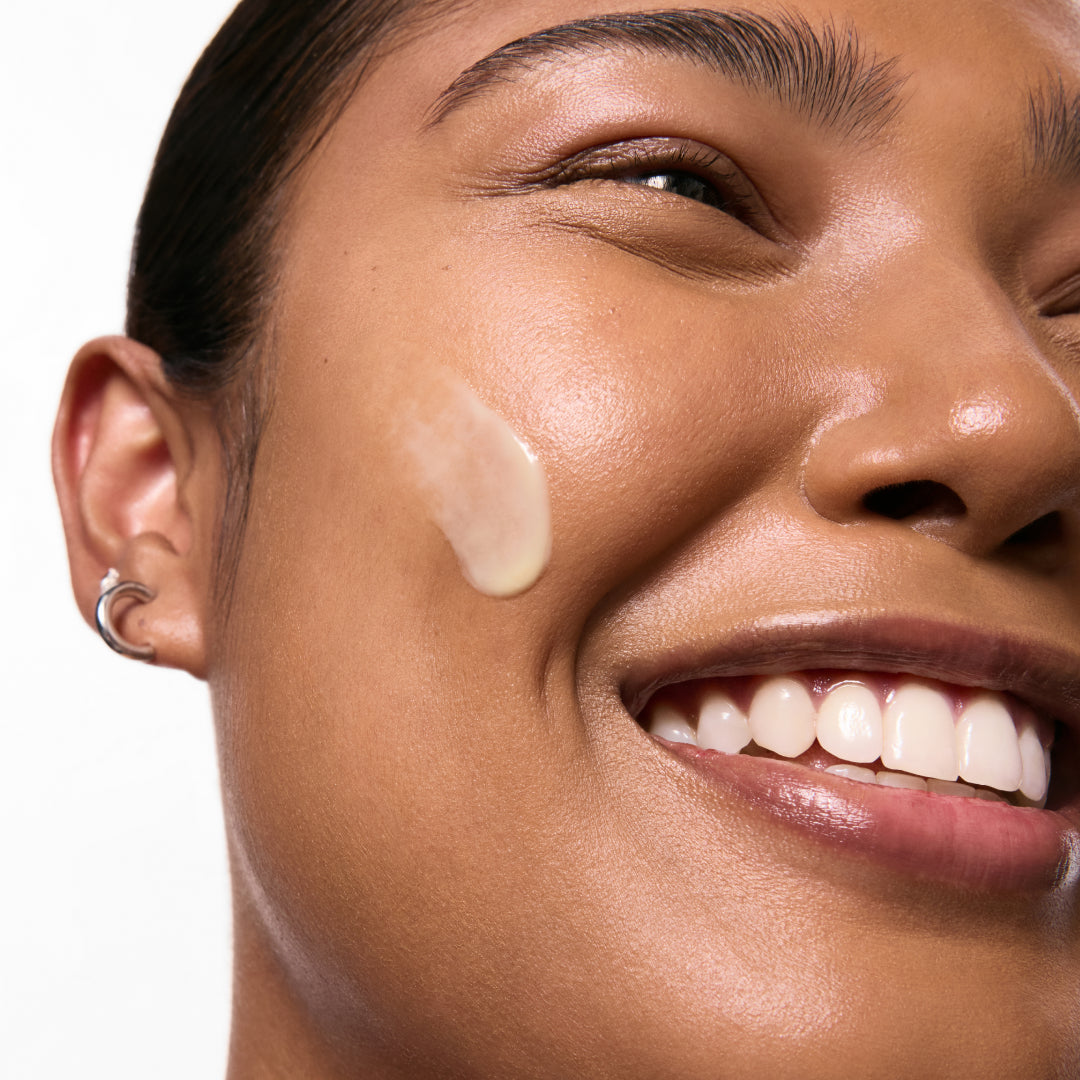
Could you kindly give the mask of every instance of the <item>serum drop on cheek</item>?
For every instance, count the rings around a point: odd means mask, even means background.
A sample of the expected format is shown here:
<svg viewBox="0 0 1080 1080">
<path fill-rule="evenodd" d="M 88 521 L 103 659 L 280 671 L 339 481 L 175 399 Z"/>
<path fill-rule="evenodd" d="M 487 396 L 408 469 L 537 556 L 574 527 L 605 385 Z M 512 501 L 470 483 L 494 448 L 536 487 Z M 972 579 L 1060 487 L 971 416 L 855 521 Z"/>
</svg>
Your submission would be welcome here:
<svg viewBox="0 0 1080 1080">
<path fill-rule="evenodd" d="M 525 591 L 537 581 L 549 562 L 552 540 L 550 505 L 545 476 L 540 462 L 504 419 L 479 400 L 469 387 L 456 381 L 449 384 L 439 410 L 410 425 L 408 441 L 433 518 L 453 548 L 466 579 L 480 592 L 493 597 L 509 597 Z"/>
</svg>

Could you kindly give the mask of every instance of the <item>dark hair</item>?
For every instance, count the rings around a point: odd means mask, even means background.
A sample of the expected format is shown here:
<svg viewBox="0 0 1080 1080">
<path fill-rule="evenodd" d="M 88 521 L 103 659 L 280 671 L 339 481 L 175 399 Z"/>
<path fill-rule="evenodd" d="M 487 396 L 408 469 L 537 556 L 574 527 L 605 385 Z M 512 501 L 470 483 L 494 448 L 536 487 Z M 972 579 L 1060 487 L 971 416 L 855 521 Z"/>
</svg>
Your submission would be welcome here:
<svg viewBox="0 0 1080 1080">
<path fill-rule="evenodd" d="M 275 239 L 289 197 L 289 180 L 331 126 L 377 56 L 377 48 L 406 16 L 431 5 L 431 0 L 242 0 L 198 60 L 177 100 L 160 143 L 136 227 L 127 301 L 127 334 L 160 353 L 167 378 L 179 389 L 213 403 L 226 457 L 227 486 L 223 519 L 218 527 L 217 586 L 230 581 L 238 554 L 259 438 L 269 405 L 267 367 L 272 329 L 268 315 L 276 284 Z"/>
</svg>

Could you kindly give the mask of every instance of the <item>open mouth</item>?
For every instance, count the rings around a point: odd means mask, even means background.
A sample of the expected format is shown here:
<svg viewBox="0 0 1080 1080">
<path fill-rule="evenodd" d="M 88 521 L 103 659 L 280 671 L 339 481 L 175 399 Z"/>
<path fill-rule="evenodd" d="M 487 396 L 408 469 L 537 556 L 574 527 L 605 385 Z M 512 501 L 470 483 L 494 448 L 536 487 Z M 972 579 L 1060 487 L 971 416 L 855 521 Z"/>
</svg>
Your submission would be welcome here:
<svg viewBox="0 0 1080 1080">
<path fill-rule="evenodd" d="M 621 683 L 623 705 L 670 763 L 689 771 L 708 815 L 750 812 L 759 824 L 770 818 L 833 847 L 917 877 L 991 892 L 1076 887 L 1080 880 L 1080 697 L 1075 657 L 972 629 L 912 618 L 857 620 L 833 617 L 752 629 L 709 644 L 680 646 L 633 666 Z"/>
<path fill-rule="evenodd" d="M 1010 802 L 1019 806 L 1045 807 L 1049 784 L 1053 722 L 1009 695 L 902 676 L 860 672 L 819 670 L 783 675 L 696 680 L 667 686 L 651 697 L 639 720 L 653 736 L 715 752 L 782 758 L 853 781 L 951 796 Z"/>
</svg>

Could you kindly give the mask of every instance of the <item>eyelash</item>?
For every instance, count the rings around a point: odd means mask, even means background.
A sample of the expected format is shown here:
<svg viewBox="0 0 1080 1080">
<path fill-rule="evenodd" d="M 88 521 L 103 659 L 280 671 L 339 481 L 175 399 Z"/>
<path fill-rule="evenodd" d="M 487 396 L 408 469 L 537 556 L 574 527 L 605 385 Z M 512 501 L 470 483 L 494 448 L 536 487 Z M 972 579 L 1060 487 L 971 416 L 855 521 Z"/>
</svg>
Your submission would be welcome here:
<svg viewBox="0 0 1080 1080">
<path fill-rule="evenodd" d="M 607 180 L 624 183 L 634 183 L 635 179 L 671 173 L 681 173 L 697 178 L 715 193 L 718 204 L 704 203 L 758 230 L 763 217 L 760 201 L 748 180 L 728 158 L 717 150 L 690 141 L 666 142 L 636 141 L 586 150 L 561 163 L 542 180 L 551 187 L 587 180 Z M 690 197 L 672 193 L 657 193 L 682 199 Z"/>
<path fill-rule="evenodd" d="M 1072 279 L 1063 287 L 1057 290 L 1057 294 L 1041 313 L 1046 317 L 1053 318 L 1080 314 L 1080 274 Z"/>
</svg>

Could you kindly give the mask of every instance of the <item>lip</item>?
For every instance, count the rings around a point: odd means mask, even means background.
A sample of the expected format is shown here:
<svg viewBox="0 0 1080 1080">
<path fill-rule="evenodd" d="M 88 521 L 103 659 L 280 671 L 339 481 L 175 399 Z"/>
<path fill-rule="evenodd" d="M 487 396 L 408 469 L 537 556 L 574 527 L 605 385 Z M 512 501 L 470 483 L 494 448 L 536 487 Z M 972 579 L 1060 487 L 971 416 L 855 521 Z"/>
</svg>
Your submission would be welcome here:
<svg viewBox="0 0 1080 1080">
<path fill-rule="evenodd" d="M 654 750 L 678 762 L 717 793 L 850 858 L 865 859 L 903 875 L 975 890 L 1011 893 L 1075 888 L 1080 877 L 1080 798 L 1072 795 L 1066 805 L 1046 810 L 862 784 L 782 760 L 745 755 L 728 755 L 647 736 Z M 856 618 L 827 613 L 760 623 L 731 635 L 719 644 L 686 645 L 634 663 L 621 682 L 622 699 L 635 719 L 651 695 L 664 686 L 698 679 L 831 668 L 912 674 L 954 684 L 1007 692 L 1066 727 L 1071 740 L 1080 726 L 1080 656 L 1059 648 L 977 628 L 918 617 Z"/>
<path fill-rule="evenodd" d="M 688 644 L 634 662 L 622 678 L 620 688 L 625 705 L 636 718 L 649 697 L 665 685 L 698 679 L 755 674 L 776 674 L 816 668 L 841 668 L 915 675 L 955 684 L 1007 692 L 1052 719 L 1080 732 L 1080 653 L 964 624 L 950 624 L 924 617 L 851 617 L 831 612 L 793 618 L 773 619 L 736 631 L 720 643 Z"/>
</svg>

